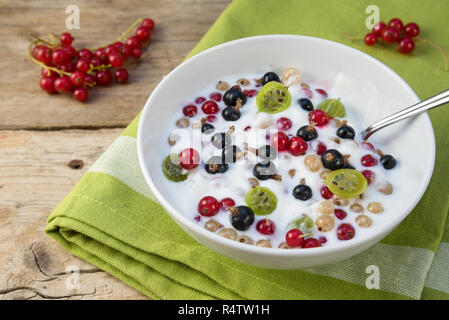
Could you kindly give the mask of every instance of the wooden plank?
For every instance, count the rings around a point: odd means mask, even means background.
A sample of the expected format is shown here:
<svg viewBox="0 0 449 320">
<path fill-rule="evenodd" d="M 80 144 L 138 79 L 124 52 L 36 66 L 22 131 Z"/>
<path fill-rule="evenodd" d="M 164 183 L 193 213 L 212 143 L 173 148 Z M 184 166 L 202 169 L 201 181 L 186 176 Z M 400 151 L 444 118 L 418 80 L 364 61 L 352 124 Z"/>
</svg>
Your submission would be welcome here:
<svg viewBox="0 0 449 320">
<path fill-rule="evenodd" d="M 0 131 L 0 299 L 144 299 L 144 296 L 108 274 L 85 262 L 69 254 L 43 232 L 49 214 L 59 202 L 73 187 L 90 165 L 97 159 L 119 134 L 122 129 L 102 129 L 96 130 L 31 131 Z M 72 169 L 68 164 L 75 159 L 83 161 L 84 167 L 79 170 Z M 79 269 L 79 282 L 70 274 L 66 273 L 67 268 L 72 266 Z"/>
<path fill-rule="evenodd" d="M 162 77 L 179 64 L 182 60 L 200 39 L 231 0 L 162 0 L 92 1 L 84 0 L 76 2 L 80 9 L 80 29 L 71 31 L 76 38 L 75 47 L 94 47 L 112 42 L 139 17 L 152 17 L 157 23 L 149 46 L 139 61 L 129 64 L 130 76 L 130 83 L 126 85 L 114 85 L 110 88 L 96 88 L 91 90 L 89 102 L 85 104 L 80 103 L 66 95 L 48 95 L 39 88 L 41 68 L 27 59 L 27 50 L 31 32 L 46 38 L 49 33 L 59 34 L 65 31 L 66 6 L 71 3 L 47 0 L 32 1 L 24 0 L 0 0 L 0 56 L 4 57 L 0 62 L 0 129 L 122 127 L 127 125 L 143 106 L 152 90 Z"/>
</svg>

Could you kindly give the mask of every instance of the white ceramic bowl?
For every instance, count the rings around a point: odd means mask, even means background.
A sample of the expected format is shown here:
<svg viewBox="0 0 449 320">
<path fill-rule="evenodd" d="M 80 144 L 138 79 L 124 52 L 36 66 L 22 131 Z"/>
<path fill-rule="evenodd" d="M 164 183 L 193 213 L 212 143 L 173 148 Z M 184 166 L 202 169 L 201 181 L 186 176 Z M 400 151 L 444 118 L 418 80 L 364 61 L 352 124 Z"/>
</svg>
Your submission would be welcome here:
<svg viewBox="0 0 449 320">
<path fill-rule="evenodd" d="M 357 254 L 374 245 L 387 235 L 406 217 L 419 201 L 427 187 L 433 171 L 435 152 L 434 134 L 428 115 L 423 114 L 412 120 L 403 122 L 374 135 L 374 138 L 388 145 L 389 152 L 402 159 L 400 169 L 402 173 L 399 193 L 393 194 L 397 198 L 391 219 L 376 232 L 334 245 L 304 250 L 286 250 L 265 248 L 250 246 L 223 238 L 204 229 L 183 215 L 182 208 L 177 207 L 176 198 L 162 173 L 161 164 L 166 154 L 161 153 L 161 143 L 167 141 L 168 134 L 167 129 L 173 120 L 174 113 L 181 107 L 182 103 L 188 101 L 199 91 L 221 78 L 235 74 L 265 72 L 270 67 L 277 71 L 290 67 L 297 67 L 303 75 L 313 78 L 319 82 L 332 76 L 344 76 L 353 80 L 353 88 L 358 94 L 350 104 L 355 106 L 362 123 L 366 125 L 394 112 L 419 101 L 412 89 L 392 70 L 377 60 L 357 50 L 335 42 L 310 37 L 290 35 L 268 35 L 241 39 L 222 44 L 204 51 L 179 65 L 160 82 L 147 101 L 140 119 L 137 141 L 139 161 L 144 176 L 153 193 L 179 226 L 202 244 L 219 253 L 245 263 L 269 268 L 286 269 L 297 269 L 337 262 Z"/>
</svg>

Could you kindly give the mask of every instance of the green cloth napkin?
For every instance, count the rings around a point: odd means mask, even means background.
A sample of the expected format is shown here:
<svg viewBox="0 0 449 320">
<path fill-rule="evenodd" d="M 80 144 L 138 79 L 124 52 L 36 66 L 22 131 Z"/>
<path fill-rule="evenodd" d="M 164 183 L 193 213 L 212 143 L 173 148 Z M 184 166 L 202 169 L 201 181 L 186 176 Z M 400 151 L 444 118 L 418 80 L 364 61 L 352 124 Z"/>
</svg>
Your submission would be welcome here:
<svg viewBox="0 0 449 320">
<path fill-rule="evenodd" d="M 446 132 L 449 121 L 449 107 L 441 107 L 430 112 L 436 135 L 437 151 L 435 170 L 429 187 L 418 206 L 400 226 L 379 244 L 357 256 L 337 264 L 297 271 L 264 269 L 241 264 L 219 255 L 199 244 L 178 227 L 155 200 L 141 175 L 136 152 L 137 117 L 101 157 L 49 217 L 46 232 L 71 253 L 97 266 L 154 299 L 421 299 L 449 299 L 449 228 L 448 215 L 449 143 Z M 373 4 L 379 6 L 381 19 L 387 21 L 396 15 L 406 21 L 416 21 L 421 25 L 422 37 L 438 43 L 449 53 L 449 39 L 446 26 L 449 9 L 449 2 L 436 0 L 358 1 L 303 0 L 299 1 L 257 0 L 235 0 L 223 13 L 190 55 L 223 42 L 243 37 L 265 34 L 303 34 L 337 41 L 359 49 L 381 60 L 401 75 L 423 99 L 449 87 L 449 73 L 444 71 L 443 58 L 436 49 L 424 43 L 418 43 L 414 53 L 406 56 L 398 53 L 393 46 L 380 44 L 368 48 L 361 40 L 353 41 L 341 36 L 342 32 L 361 35 L 367 34 L 365 7 Z M 378 266 L 380 273 L 380 289 L 366 289 L 365 283 L 370 265 Z"/>
</svg>

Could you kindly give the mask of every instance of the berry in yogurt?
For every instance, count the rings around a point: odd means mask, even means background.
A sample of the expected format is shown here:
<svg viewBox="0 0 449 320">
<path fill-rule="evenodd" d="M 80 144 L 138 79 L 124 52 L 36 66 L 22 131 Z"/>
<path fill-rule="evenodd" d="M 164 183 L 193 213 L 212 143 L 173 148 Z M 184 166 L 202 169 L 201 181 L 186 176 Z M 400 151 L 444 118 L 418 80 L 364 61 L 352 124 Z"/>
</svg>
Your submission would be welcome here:
<svg viewBox="0 0 449 320">
<path fill-rule="evenodd" d="M 178 204 L 187 218 L 228 241 L 237 241 L 243 244 L 275 249 L 295 249 L 300 250 L 332 246 L 368 235 L 370 230 L 377 228 L 394 212 L 390 209 L 391 197 L 395 190 L 394 181 L 395 172 L 400 169 L 400 161 L 389 153 L 384 153 L 371 141 L 363 141 L 359 135 L 361 125 L 350 105 L 329 82 L 311 81 L 294 67 L 279 71 L 268 70 L 262 73 L 231 76 L 212 82 L 210 86 L 191 94 L 187 101 L 180 101 L 179 112 L 175 115 L 168 136 L 162 147 L 166 151 L 162 163 L 162 170 L 170 189 L 176 194 Z"/>
</svg>

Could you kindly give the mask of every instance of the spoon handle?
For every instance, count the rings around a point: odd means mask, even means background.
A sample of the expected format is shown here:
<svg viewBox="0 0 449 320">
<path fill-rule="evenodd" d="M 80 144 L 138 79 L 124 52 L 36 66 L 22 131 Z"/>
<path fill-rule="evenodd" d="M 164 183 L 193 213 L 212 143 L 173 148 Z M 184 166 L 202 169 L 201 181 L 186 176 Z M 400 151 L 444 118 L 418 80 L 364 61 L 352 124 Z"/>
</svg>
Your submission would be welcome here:
<svg viewBox="0 0 449 320">
<path fill-rule="evenodd" d="M 449 90 L 446 90 L 428 99 L 422 101 L 416 104 L 402 110 L 375 123 L 371 125 L 362 132 L 362 135 L 365 141 L 373 134 L 383 128 L 397 122 L 416 115 L 433 108 L 444 104 L 449 102 Z"/>
</svg>

